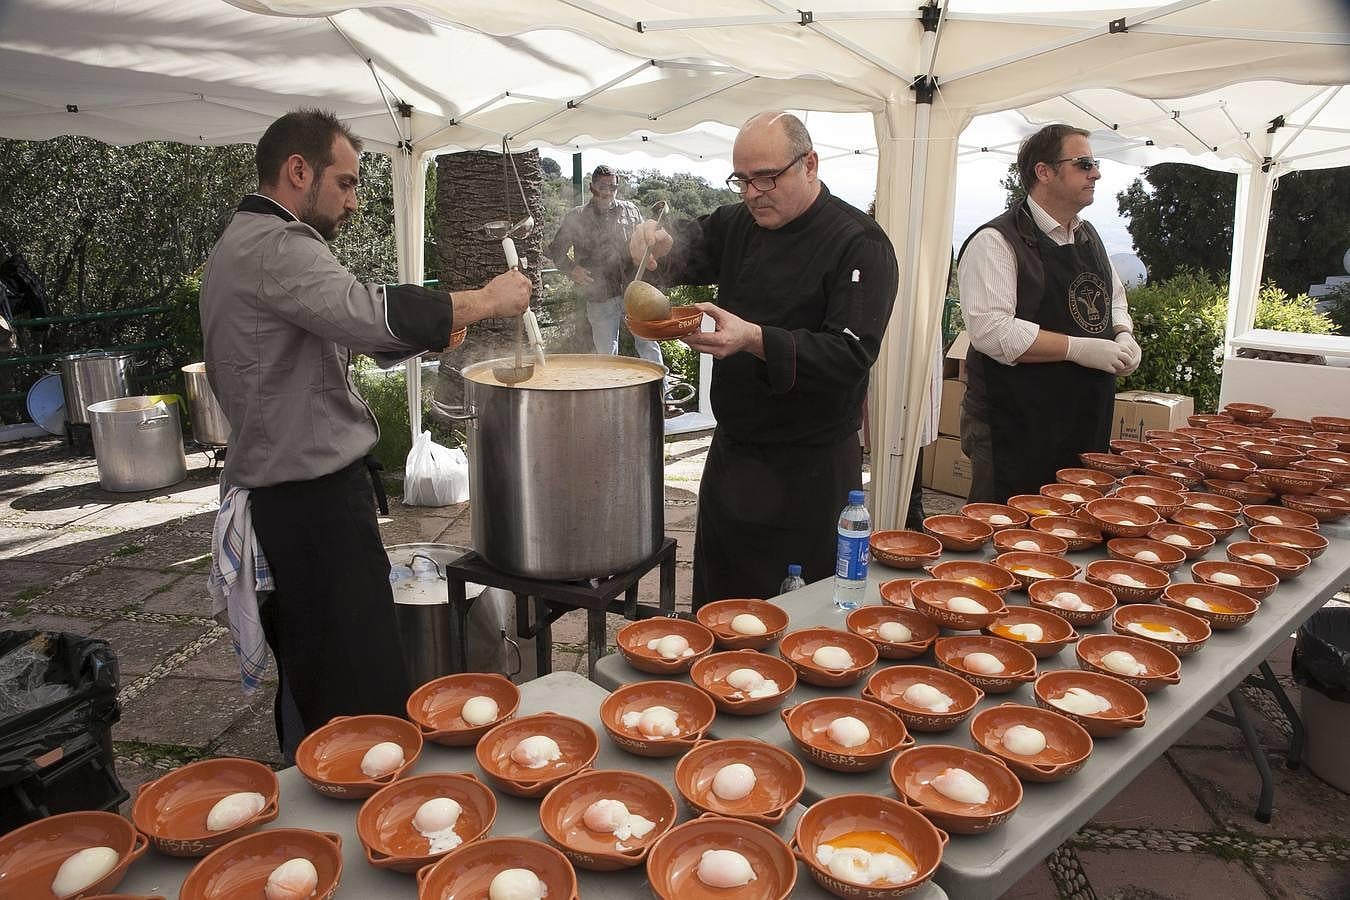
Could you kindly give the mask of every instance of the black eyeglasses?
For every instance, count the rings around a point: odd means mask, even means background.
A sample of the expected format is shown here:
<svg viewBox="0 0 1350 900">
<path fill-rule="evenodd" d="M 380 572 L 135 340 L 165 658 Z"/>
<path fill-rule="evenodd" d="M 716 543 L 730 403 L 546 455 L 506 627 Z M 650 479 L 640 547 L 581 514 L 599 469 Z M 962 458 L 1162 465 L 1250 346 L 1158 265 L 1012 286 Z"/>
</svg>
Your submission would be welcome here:
<svg viewBox="0 0 1350 900">
<path fill-rule="evenodd" d="M 753 185 L 758 191 L 765 192 L 773 190 L 776 185 L 776 180 L 789 170 L 812 151 L 807 151 L 800 154 L 776 173 L 763 175 L 757 175 L 747 178 L 737 175 L 732 175 L 725 180 L 729 189 L 736 193 L 741 194 L 745 192 L 748 185 Z"/>
<path fill-rule="evenodd" d="M 1101 164 L 1101 160 L 1092 157 L 1084 156 L 1083 157 L 1065 158 L 1052 161 L 1055 166 L 1065 162 L 1072 162 L 1074 166 L 1085 172 L 1095 169 L 1100 170 Z"/>
</svg>

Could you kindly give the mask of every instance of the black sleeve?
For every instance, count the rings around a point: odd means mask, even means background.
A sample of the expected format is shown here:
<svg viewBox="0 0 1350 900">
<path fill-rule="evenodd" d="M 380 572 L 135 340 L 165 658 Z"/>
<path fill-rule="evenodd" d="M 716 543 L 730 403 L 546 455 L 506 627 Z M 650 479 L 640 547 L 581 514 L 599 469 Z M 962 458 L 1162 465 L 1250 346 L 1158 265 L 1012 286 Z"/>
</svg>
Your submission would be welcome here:
<svg viewBox="0 0 1350 900">
<path fill-rule="evenodd" d="M 448 345 L 450 335 L 455 328 L 451 298 L 447 292 L 434 290 L 411 284 L 385 286 L 387 324 L 390 331 L 396 338 L 412 347 L 427 351 L 441 351 Z"/>
</svg>

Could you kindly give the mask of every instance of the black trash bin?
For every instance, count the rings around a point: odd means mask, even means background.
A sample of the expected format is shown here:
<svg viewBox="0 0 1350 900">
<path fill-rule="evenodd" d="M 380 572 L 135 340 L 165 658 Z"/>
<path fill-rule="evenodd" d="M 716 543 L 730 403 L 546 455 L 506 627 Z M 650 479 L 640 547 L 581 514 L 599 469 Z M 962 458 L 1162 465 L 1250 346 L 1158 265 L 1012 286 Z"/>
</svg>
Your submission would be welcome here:
<svg viewBox="0 0 1350 900">
<path fill-rule="evenodd" d="M 1327 783 L 1350 794 L 1350 755 L 1345 752 L 1350 743 L 1350 608 L 1332 607 L 1323 609 L 1311 616 L 1298 631 L 1292 662 L 1293 677 L 1301 687 L 1301 713 L 1305 729 L 1304 761 L 1310 771 Z"/>
<path fill-rule="evenodd" d="M 52 814 L 80 810 L 114 810 L 129 797 L 116 776 L 110 727 L 120 718 L 116 655 L 106 641 L 68 633 L 33 630 L 0 630 L 0 834 Z"/>
</svg>

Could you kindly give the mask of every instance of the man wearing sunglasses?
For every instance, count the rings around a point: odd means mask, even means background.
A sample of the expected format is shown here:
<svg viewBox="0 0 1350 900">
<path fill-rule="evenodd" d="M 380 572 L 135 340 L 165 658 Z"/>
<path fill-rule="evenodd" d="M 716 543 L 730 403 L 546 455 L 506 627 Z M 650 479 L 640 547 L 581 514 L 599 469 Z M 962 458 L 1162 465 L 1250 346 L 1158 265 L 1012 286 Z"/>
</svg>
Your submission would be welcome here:
<svg viewBox="0 0 1350 900">
<path fill-rule="evenodd" d="M 1077 214 L 1092 203 L 1101 165 L 1092 155 L 1086 131 L 1057 123 L 1042 129 L 1022 142 L 1016 163 L 1028 196 L 976 231 L 961 249 L 958 272 L 962 311 L 970 338 L 968 385 L 962 408 L 962 447 L 972 464 L 971 501 L 1005 502 L 1010 495 L 1036 493 L 1042 485 L 1056 481 L 1056 469 L 1080 465 L 1078 453 L 1108 449 L 1116 378 L 1134 372 L 1141 360 L 1122 284 L 1095 229 Z"/>
<path fill-rule="evenodd" d="M 898 287 L 898 268 L 891 241 L 868 215 L 833 196 L 817 176 L 819 161 L 806 128 L 794 115 L 776 111 L 755 115 L 740 129 L 733 148 L 733 173 L 726 182 L 743 200 L 666 231 L 649 220 L 638 229 L 628 248 L 635 261 L 651 246 L 656 282 L 670 284 L 717 284 L 717 304 L 699 303 L 716 328 L 684 339 L 690 347 L 714 356 L 711 397 L 717 425 L 701 481 L 694 558 L 693 606 L 725 598 L 773 596 L 790 563 L 799 563 L 808 583 L 834 573 L 838 515 L 850 489 L 861 488 L 861 450 L 857 435 L 870 367 L 876 358 Z"/>
</svg>

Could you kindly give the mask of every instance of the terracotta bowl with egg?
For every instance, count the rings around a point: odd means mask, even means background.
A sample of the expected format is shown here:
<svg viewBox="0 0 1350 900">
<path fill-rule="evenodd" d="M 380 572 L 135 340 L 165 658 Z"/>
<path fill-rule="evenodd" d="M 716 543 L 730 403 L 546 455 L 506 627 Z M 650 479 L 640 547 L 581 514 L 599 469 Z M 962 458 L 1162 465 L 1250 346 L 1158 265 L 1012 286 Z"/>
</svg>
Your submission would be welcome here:
<svg viewBox="0 0 1350 900">
<path fill-rule="evenodd" d="M 519 705 L 519 689 L 507 678 L 499 674 L 473 672 L 447 675 L 430 681 L 416 689 L 409 697 L 406 704 L 408 716 L 421 729 L 424 740 L 447 746 L 471 746 L 494 725 L 514 715 Z M 487 697 L 491 703 L 480 701 L 469 706 L 469 722 L 464 716 L 466 702 L 478 697 Z"/>
<path fill-rule="evenodd" d="M 1031 519 L 1030 529 L 1062 539 L 1067 543 L 1069 552 L 1080 551 L 1100 544 L 1103 539 L 1102 531 L 1095 525 L 1073 516 L 1044 516 Z"/>
<path fill-rule="evenodd" d="M 441 900 L 452 897 L 487 898 L 494 878 L 508 869 L 527 869 L 543 887 L 547 900 L 581 900 L 576 873 L 571 863 L 562 852 L 540 841 L 517 837 L 492 837 L 463 845 L 447 854 L 437 863 L 420 869 L 417 873 L 418 900 Z"/>
<path fill-rule="evenodd" d="M 798 872 L 795 859 L 785 841 L 765 826 L 741 819 L 705 814 L 672 828 L 652 849 L 647 858 L 646 873 L 652 895 L 662 900 L 722 900 L 728 896 L 750 900 L 785 900 L 792 895 Z M 729 849 L 741 855 L 748 865 L 753 881 L 741 882 L 737 865 L 718 865 L 710 862 L 705 874 L 712 879 L 727 879 L 716 886 L 708 884 L 701 876 L 704 853 Z"/>
<path fill-rule="evenodd" d="M 1222 452 L 1203 452 L 1196 456 L 1193 465 L 1205 478 L 1239 481 L 1256 471 L 1257 465 L 1244 455 Z"/>
<path fill-rule="evenodd" d="M 1156 599 L 1171 581 L 1168 573 L 1150 565 L 1133 561 L 1108 559 L 1092 561 L 1085 569 L 1086 582 L 1110 590 L 1120 604 L 1146 603 Z"/>
<path fill-rule="evenodd" d="M 1121 485 L 1113 494 L 1113 498 L 1140 504 L 1152 508 L 1161 518 L 1169 515 L 1183 504 L 1183 497 L 1181 493 L 1168 490 L 1160 490 L 1156 488 L 1138 485 L 1130 486 Z"/>
<path fill-rule="evenodd" d="M 1306 554 L 1294 548 L 1251 541 L 1234 541 L 1226 547 L 1226 555 L 1230 561 L 1250 564 L 1266 570 L 1281 580 L 1293 579 L 1304 572 L 1312 559 Z"/>
<path fill-rule="evenodd" d="M 310 898 L 329 898 L 336 893 L 343 866 L 341 837 L 337 834 L 303 829 L 264 829 L 239 838 L 217 849 L 203 859 L 188 873 L 179 890 L 179 900 L 236 900 L 243 897 L 263 897 L 269 877 L 276 868 L 291 859 L 300 858 L 310 860 L 318 876 Z"/>
<path fill-rule="evenodd" d="M 1152 475 L 1143 474 L 1127 476 L 1121 481 L 1122 486 L 1147 488 L 1155 490 L 1177 493 L 1182 493 L 1185 489 L 1184 485 L 1173 479 Z"/>
<path fill-rule="evenodd" d="M 1231 415 L 1220 413 L 1216 414 L 1195 414 L 1188 416 L 1188 425 L 1195 428 L 1208 428 L 1216 424 L 1230 424 L 1235 421 Z"/>
<path fill-rule="evenodd" d="M 1000 553 L 1018 551 L 1045 554 L 1061 558 L 1068 550 L 1068 543 L 1065 539 L 1033 530 L 1029 528 L 1021 529 L 1006 529 L 995 534 L 993 541 L 995 549 Z"/>
<path fill-rule="evenodd" d="M 1203 619 L 1215 630 L 1230 630 L 1247 624 L 1259 610 L 1261 603 L 1236 590 L 1215 585 L 1199 583 L 1171 584 L 1164 593 L 1161 602 L 1166 605 L 1189 613 Z"/>
<path fill-rule="evenodd" d="M 674 774 L 675 784 L 681 796 L 695 810 L 738 818 L 771 826 L 781 821 L 797 802 L 805 787 L 805 771 L 796 757 L 784 750 L 762 741 L 749 739 L 703 741 L 677 761 Z M 741 778 L 742 772 L 733 770 L 718 777 L 724 768 L 737 764 L 748 766 L 753 772 L 753 778 Z"/>
<path fill-rule="evenodd" d="M 1174 430 L 1174 433 L 1198 443 L 1202 441 L 1213 441 L 1222 437 L 1222 433 L 1206 428 L 1188 425 L 1187 427 L 1181 427 Z"/>
<path fill-rule="evenodd" d="M 690 678 L 693 684 L 710 696 L 718 711 L 736 715 L 758 715 L 778 708 L 792 692 L 797 682 L 796 670 L 782 659 L 752 650 L 736 650 L 711 654 L 699 660 L 690 670 Z M 732 674 L 749 668 L 767 682 L 777 686 L 777 691 L 770 691 L 771 684 L 753 684 L 753 680 L 742 674 L 734 678 L 741 686 L 734 685 L 727 680 Z"/>
<path fill-rule="evenodd" d="M 1331 485 L 1330 479 L 1316 472 L 1296 469 L 1272 469 L 1264 469 L 1254 477 L 1259 480 L 1276 493 L 1282 496 L 1294 495 L 1298 496 L 1312 494 Z"/>
<path fill-rule="evenodd" d="M 960 508 L 960 515 L 988 524 L 995 532 L 1008 528 L 1019 528 L 1025 526 L 1029 520 L 1029 515 L 1024 511 L 1010 505 L 993 503 L 967 503 Z"/>
<path fill-rule="evenodd" d="M 1309 423 L 1317 430 L 1334 433 L 1350 435 L 1350 418 L 1333 416 L 1312 416 Z"/>
<path fill-rule="evenodd" d="M 973 631 L 991 624 L 1007 611 L 1001 596 L 993 592 L 958 581 L 940 580 L 919 581 L 911 587 L 916 610 L 940 626 L 959 631 Z"/>
<path fill-rule="evenodd" d="M 453 848 L 432 852 L 427 832 L 419 830 L 416 820 L 420 809 L 428 801 L 445 798 L 459 804 L 461 812 L 451 827 L 461 843 L 469 843 L 487 834 L 496 818 L 498 799 L 488 787 L 471 774 L 434 773 L 401 780 L 378 791 L 363 803 L 356 820 L 357 833 L 369 865 L 410 874 L 434 862 Z M 430 829 L 440 829 L 438 822 Z"/>
<path fill-rule="evenodd" d="M 716 715 L 716 706 L 710 694 L 693 685 L 675 681 L 638 681 L 615 689 L 600 704 L 600 716 L 604 729 L 617 746 L 634 755 L 648 757 L 664 757 L 682 754 L 703 737 Z M 671 715 L 656 714 L 644 716 L 645 711 L 655 707 L 665 708 Z"/>
<path fill-rule="evenodd" d="M 1275 544 L 1293 548 L 1301 551 L 1311 559 L 1316 559 L 1325 551 L 1329 543 L 1325 537 L 1313 531 L 1300 528 L 1272 525 L 1256 525 L 1249 527 L 1248 532 L 1253 540 L 1262 543 Z"/>
<path fill-rule="evenodd" d="M 920 812 L 937 826 L 955 834 L 981 834 L 1007 822 L 1022 800 L 1023 792 L 1020 781 L 1000 758 L 958 746 L 926 743 L 897 754 L 890 767 L 890 779 L 901 801 Z M 965 794 L 972 786 L 971 777 L 979 782 L 985 790 L 977 794 Z M 951 772 L 955 768 L 967 773 L 965 777 L 954 777 Z M 954 798 L 951 793 L 961 794 L 971 799 Z M 945 791 L 934 785 L 935 780 L 939 786 L 950 785 Z"/>
<path fill-rule="evenodd" d="M 1271 438 L 1272 443 L 1293 448 L 1303 451 L 1336 449 L 1336 443 L 1312 436 L 1306 433 L 1299 433 L 1282 430 L 1282 433 Z"/>
<path fill-rule="evenodd" d="M 257 761 L 235 758 L 205 759 L 183 766 L 141 786 L 136 796 L 131 818 L 137 829 L 149 838 L 152 846 L 163 855 L 179 857 L 199 857 L 276 818 L 278 811 L 279 784 L 271 769 Z M 262 806 L 245 820 L 214 831 L 208 827 L 208 817 L 218 802 L 236 792 L 262 795 Z"/>
<path fill-rule="evenodd" d="M 837 696 L 816 698 L 779 712 L 790 736 L 800 752 L 812 763 L 826 769 L 843 772 L 871 771 L 883 765 L 896 750 L 911 747 L 915 743 L 898 714 L 884 706 L 860 698 Z"/>
<path fill-rule="evenodd" d="M 1323 489 L 1313 496 L 1314 498 L 1331 499 L 1340 501 L 1350 503 L 1350 488 L 1341 487 Z"/>
<path fill-rule="evenodd" d="M 1240 522 L 1233 516 L 1225 513 L 1183 506 L 1172 514 L 1170 518 L 1172 522 L 1204 530 L 1215 536 L 1216 540 L 1225 538 L 1239 527 Z"/>
<path fill-rule="evenodd" d="M 1215 511 L 1234 516 L 1240 513 L 1242 506 L 1241 502 L 1233 498 L 1217 494 L 1194 491 L 1188 491 L 1181 494 L 1183 506 L 1204 511 Z"/>
<path fill-rule="evenodd" d="M 1080 725 L 1057 713 L 1037 707 L 1006 702 L 997 706 L 986 708 L 971 719 L 969 729 L 972 741 L 983 751 L 997 757 L 1021 780 L 1027 782 L 1048 783 L 1065 779 L 1080 770 L 1092 752 L 1092 739 Z M 1018 726 L 1040 732 L 1040 737 L 1020 730 L 1007 733 Z"/>
<path fill-rule="evenodd" d="M 1258 404 L 1244 403 L 1229 403 L 1223 407 L 1222 412 L 1230 416 L 1239 423 L 1248 424 L 1263 422 L 1274 416 L 1276 410 L 1272 407 Z"/>
<path fill-rule="evenodd" d="M 1035 583 L 1028 588 L 1029 607 L 1053 614 L 1071 625 L 1086 627 L 1093 625 L 1109 616 L 1117 605 L 1116 595 L 1108 588 L 1081 581 L 1065 579 L 1055 579 Z"/>
<path fill-rule="evenodd" d="M 1338 448 L 1335 450 L 1322 450 L 1314 449 L 1308 450 L 1306 455 L 1308 460 L 1326 461 L 1336 463 L 1340 465 L 1350 465 L 1350 452 Z"/>
<path fill-rule="evenodd" d="M 1104 496 L 1103 491 L 1091 486 L 1055 483 L 1042 486 L 1038 491 L 1041 495 L 1068 503 L 1076 507 L 1095 499 L 1099 499 Z"/>
<path fill-rule="evenodd" d="M 296 750 L 296 766 L 312 788 L 325 796 L 342 799 L 362 799 L 370 796 L 382 787 L 400 778 L 413 767 L 422 751 L 423 739 L 418 726 L 404 719 L 379 715 L 362 715 L 349 717 L 337 716 L 304 738 Z M 396 744 L 402 752 L 402 762 L 378 775 L 369 775 L 363 768 L 367 756 L 377 744 Z M 388 760 L 371 760 L 371 762 L 394 762 L 398 756 L 391 752 Z"/>
<path fill-rule="evenodd" d="M 1080 669 L 1118 679 L 1136 688 L 1143 694 L 1150 694 L 1180 682 L 1180 660 L 1175 653 L 1158 643 L 1133 636 L 1113 634 L 1089 635 L 1078 642 L 1074 652 Z"/>
<path fill-rule="evenodd" d="M 703 312 L 695 306 L 679 306 L 671 308 L 671 318 L 657 320 L 636 320 L 626 315 L 625 320 L 630 332 L 636 337 L 659 341 L 674 340 L 697 332 L 701 326 Z"/>
<path fill-rule="evenodd" d="M 1346 433 L 1327 431 L 1319 431 L 1314 433 L 1313 437 L 1333 446 L 1327 449 L 1334 449 L 1340 451 L 1350 451 L 1350 433 Z"/>
<path fill-rule="evenodd" d="M 913 584 L 930 579 L 907 579 L 894 579 L 883 582 L 879 586 L 879 595 L 884 604 L 892 607 L 914 609 L 914 602 L 911 590 Z"/>
<path fill-rule="evenodd" d="M 619 629 L 616 638 L 617 647 L 628 664 L 636 670 L 650 674 L 676 674 L 686 672 L 698 658 L 712 651 L 714 643 L 714 633 L 699 622 L 675 618 L 656 617 L 632 622 Z"/>
<path fill-rule="evenodd" d="M 1168 459 L 1160 453 L 1155 451 L 1129 450 L 1121 454 L 1134 464 L 1136 472 L 1142 473 L 1147 466 L 1168 463 Z M 1143 475 L 1138 477 L 1153 477 L 1151 476 Z M 1129 475 L 1124 477 L 1137 477 Z"/>
<path fill-rule="evenodd" d="M 598 752 L 599 742 L 595 731 L 586 722 L 549 712 L 504 721 L 486 733 L 474 749 L 477 762 L 494 788 L 514 796 L 531 798 L 542 796 L 563 780 L 591 766 Z M 547 738 L 556 745 L 559 756 L 549 760 L 548 747 L 530 740 L 537 737 Z M 711 701 L 703 695 L 703 700 L 711 706 Z"/>
<path fill-rule="evenodd" d="M 1256 526 L 1265 524 L 1299 528 L 1315 531 L 1319 531 L 1319 519 L 1312 514 L 1281 506 L 1265 505 L 1248 505 L 1243 508 L 1242 517 L 1248 526 Z"/>
<path fill-rule="evenodd" d="M 993 559 L 993 564 L 1011 573 L 1017 580 L 1021 588 L 1025 590 L 1034 582 L 1047 579 L 1071 579 L 1080 573 L 1080 567 L 1062 557 L 1036 552 L 1019 551 L 1004 552 Z"/>
<path fill-rule="evenodd" d="M 964 721 L 984 696 L 984 692 L 956 674 L 935 667 L 919 665 L 898 665 L 878 670 L 871 676 L 861 693 L 863 699 L 883 706 L 895 712 L 910 730 L 916 732 L 939 732 L 949 730 Z M 919 689 L 911 691 L 918 684 Z"/>
<path fill-rule="evenodd" d="M 1151 527 L 1163 520 L 1158 511 L 1152 506 L 1114 497 L 1108 497 L 1085 504 L 1082 511 L 1091 523 L 1097 526 L 1104 534 L 1116 537 L 1143 537 Z M 1130 492 L 1147 489 L 1128 488 Z M 1179 495 L 1172 495 L 1177 497 L 1179 506 Z"/>
<path fill-rule="evenodd" d="M 701 607 L 696 614 L 697 622 L 713 633 L 717 647 L 723 650 L 736 650 L 745 649 L 760 650 L 770 646 L 781 637 L 788 627 L 788 614 L 780 607 L 767 601 L 755 599 L 727 599 L 709 603 Z M 763 633 L 758 633 L 761 625 L 764 629 Z"/>
<path fill-rule="evenodd" d="M 1034 684 L 1034 694 L 1038 706 L 1065 716 L 1080 725 L 1094 738 L 1114 737 L 1130 729 L 1142 727 L 1146 722 L 1147 699 L 1138 689 L 1115 677 L 1084 670 L 1063 669 L 1043 673 Z M 1099 707 L 1094 698 L 1098 698 L 1107 705 Z"/>
<path fill-rule="evenodd" d="M 892 798 L 860 793 L 837 795 L 817 801 L 799 818 L 791 844 L 792 853 L 803 863 L 821 888 L 837 897 L 897 900 L 913 893 L 929 880 L 936 870 L 949 839 L 947 834 L 914 809 Z M 872 854 L 887 853 L 904 859 L 912 873 L 900 880 L 880 879 L 867 884 L 835 874 L 827 863 L 822 863 L 822 846 L 829 850 L 856 849 Z"/>
<path fill-rule="evenodd" d="M 891 607 L 887 605 L 858 607 L 846 616 L 846 626 L 849 631 L 870 641 L 876 646 L 880 659 L 909 659 L 927 653 L 940 633 L 937 625 L 917 610 Z"/>
<path fill-rule="evenodd" d="M 148 839 L 134 828 L 131 822 L 115 813 L 98 811 L 85 811 L 52 815 L 27 824 L 0 836 L 0 881 L 6 897 L 47 900 L 56 896 L 52 890 L 53 882 L 63 863 L 75 853 L 92 847 L 110 847 L 117 855 L 116 865 L 102 877 L 69 896 L 81 896 L 112 891 L 124 878 L 127 868 L 144 854 L 149 846 Z"/>
<path fill-rule="evenodd" d="M 1127 457 L 1115 453 L 1085 452 L 1079 454 L 1080 461 L 1084 467 L 1105 473 L 1115 478 L 1119 478 L 1129 474 L 1135 469 L 1135 463 Z"/>
<path fill-rule="evenodd" d="M 939 666 L 958 675 L 989 694 L 1008 693 L 1021 685 L 1034 681 L 1036 674 L 1036 657 L 1024 646 L 1002 638 L 984 635 L 942 637 L 935 643 L 934 654 Z"/>
<path fill-rule="evenodd" d="M 1007 614 L 983 630 L 988 635 L 1010 641 L 1026 649 L 1037 659 L 1049 658 L 1060 652 L 1067 644 L 1078 640 L 1079 636 L 1070 623 L 1059 615 L 1031 606 L 1010 606 Z"/>
<path fill-rule="evenodd" d="M 1304 457 L 1304 453 L 1299 449 L 1271 443 L 1259 442 L 1255 442 L 1244 445 L 1241 453 L 1258 466 L 1258 471 L 1263 471 L 1269 469 L 1282 469 Z"/>
<path fill-rule="evenodd" d="M 1016 509 L 1030 517 L 1048 515 L 1071 515 L 1075 507 L 1073 503 L 1040 494 L 1023 494 L 1009 497 L 1007 505 Z M 1024 529 L 1025 525 L 1018 527 Z"/>
<path fill-rule="evenodd" d="M 1213 560 L 1204 560 L 1192 564 L 1191 569 L 1193 579 L 1198 582 L 1230 588 L 1258 601 L 1263 600 L 1274 591 L 1279 582 L 1278 577 L 1261 567 L 1247 563 L 1232 562 Z"/>
<path fill-rule="evenodd" d="M 1274 492 L 1262 483 L 1256 483 L 1253 477 L 1240 482 L 1205 479 L 1203 485 L 1208 492 L 1232 499 L 1243 505 L 1265 503 L 1275 496 Z"/>
<path fill-rule="evenodd" d="M 941 540 L 931 535 L 909 530 L 876 531 L 868 538 L 872 559 L 877 562 L 890 567 L 904 569 L 918 568 L 937 559 L 943 550 Z"/>
<path fill-rule="evenodd" d="M 1112 616 L 1112 629 L 1116 634 L 1144 639 L 1161 645 L 1179 657 L 1196 653 L 1202 648 L 1212 634 L 1212 630 L 1207 622 L 1198 616 L 1171 606 L 1154 604 L 1119 607 Z"/>
<path fill-rule="evenodd" d="M 678 815 L 675 799 L 669 790 L 655 779 L 635 772 L 593 769 L 576 774 L 557 785 L 545 797 L 539 807 L 539 819 L 543 830 L 549 839 L 575 867 L 595 871 L 614 871 L 635 867 L 644 861 L 650 849 L 677 821 Z M 612 830 L 593 829 L 587 823 L 587 811 L 600 800 L 620 801 L 632 816 L 639 816 L 651 823 L 650 830 L 639 836 L 632 832 L 621 838 Z M 615 821 L 601 811 L 591 817 L 603 828 L 611 827 Z"/>
<path fill-rule="evenodd" d="M 951 551 L 972 551 L 977 550 L 990 540 L 994 532 L 993 526 L 965 516 L 955 515 L 935 515 L 926 517 L 923 521 L 924 531 L 937 538 L 945 549 Z"/>
<path fill-rule="evenodd" d="M 935 579 L 959 582 L 993 592 L 1001 597 L 1019 586 L 1021 582 L 1009 572 L 991 563 L 957 560 L 952 560 L 929 567 L 929 571 Z"/>
<path fill-rule="evenodd" d="M 1204 477 L 1199 471 L 1183 463 L 1173 461 L 1166 464 L 1157 464 L 1145 466 L 1145 474 L 1156 476 L 1180 483 L 1185 488 L 1192 488 L 1198 485 L 1203 481 Z"/>
<path fill-rule="evenodd" d="M 1113 559 L 1144 563 L 1165 572 L 1171 572 L 1181 565 L 1187 558 L 1186 552 L 1178 546 L 1149 538 L 1115 538 L 1107 542 L 1108 555 Z"/>
<path fill-rule="evenodd" d="M 1111 439 L 1109 442 L 1109 447 L 1112 452 L 1122 454 L 1129 451 L 1142 451 L 1147 452 L 1152 450 L 1148 442 L 1121 438 L 1123 439 Z"/>
<path fill-rule="evenodd" d="M 812 627 L 786 634 L 779 643 L 779 653 L 797 673 L 799 679 L 805 683 L 823 687 L 837 687 L 852 684 L 860 679 L 877 660 L 879 655 L 876 647 L 871 641 L 850 632 L 826 627 Z"/>
<path fill-rule="evenodd" d="M 1115 483 L 1116 477 L 1105 472 L 1089 468 L 1078 468 L 1071 467 L 1059 469 L 1055 472 L 1058 483 L 1082 487 L 1088 487 L 1104 491 Z"/>
<path fill-rule="evenodd" d="M 1319 522 L 1335 522 L 1350 514 L 1350 501 L 1322 492 L 1307 496 L 1285 496 L 1281 501 L 1287 509 L 1311 515 Z"/>
</svg>

